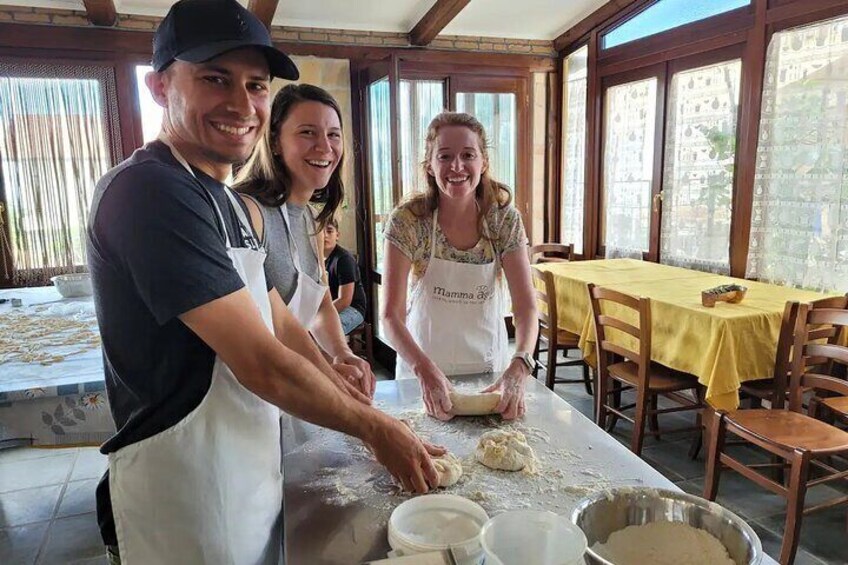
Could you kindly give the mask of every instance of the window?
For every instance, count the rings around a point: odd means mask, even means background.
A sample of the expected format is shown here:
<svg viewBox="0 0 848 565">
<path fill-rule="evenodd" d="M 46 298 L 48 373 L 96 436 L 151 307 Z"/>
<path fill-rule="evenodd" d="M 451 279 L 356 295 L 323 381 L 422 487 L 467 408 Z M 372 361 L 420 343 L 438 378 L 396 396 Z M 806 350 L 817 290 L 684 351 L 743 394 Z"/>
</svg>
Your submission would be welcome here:
<svg viewBox="0 0 848 565">
<path fill-rule="evenodd" d="M 369 126 L 368 137 L 368 153 L 370 176 L 370 191 L 372 199 L 372 211 L 374 219 L 375 262 L 373 266 L 376 271 L 381 272 L 382 268 L 384 249 L 383 224 L 394 207 L 393 190 L 390 112 L 390 91 L 388 78 L 383 78 L 368 85 L 368 122 Z"/>
<path fill-rule="evenodd" d="M 606 94 L 602 187 L 604 197 L 602 218 L 603 222 L 602 231 L 607 257 L 625 257 L 642 258 L 642 253 L 649 252 L 656 116 L 657 78 L 651 78 L 609 87 Z"/>
<path fill-rule="evenodd" d="M 741 76 L 741 60 L 735 60 L 676 73 L 672 78 L 668 107 L 662 200 L 661 263 L 729 274 L 729 251 L 737 119 Z"/>
<path fill-rule="evenodd" d="M 146 74 L 153 71 L 153 67 L 146 65 L 138 65 L 136 68 L 136 81 L 144 144 L 154 140 L 158 137 L 161 127 L 162 122 L 163 110 L 154 100 L 150 92 L 145 83 L 145 78 Z"/>
<path fill-rule="evenodd" d="M 456 111 L 472 114 L 480 121 L 484 128 L 488 137 L 489 146 L 489 158 L 492 178 L 506 184 L 516 195 L 516 158 L 517 154 L 516 137 L 516 94 L 509 93 L 459 92 L 456 99 Z"/>
<path fill-rule="evenodd" d="M 660 0 L 602 36 L 601 42 L 604 49 L 613 47 L 665 31 L 738 8 L 750 5 L 750 0 Z"/>
<path fill-rule="evenodd" d="M 424 190 L 424 180 L 421 164 L 424 159 L 426 133 L 431 120 L 445 108 L 444 91 L 444 82 L 439 80 L 413 80 L 401 79 L 400 84 L 400 135 L 401 165 L 403 194 Z"/>
<path fill-rule="evenodd" d="M 848 102 L 848 18 L 845 17 L 773 34 L 767 57 L 755 181 L 747 275 L 772 282 L 823 290 L 848 291 Z"/>
<path fill-rule="evenodd" d="M 588 47 L 583 47 L 570 55 L 564 60 L 563 85 L 563 119 L 561 217 L 560 241 L 566 244 L 572 243 L 576 254 L 583 254 L 583 227 L 585 182 L 587 88 Z"/>
<path fill-rule="evenodd" d="M 0 239 L 7 238 L 13 265 L 10 282 L 25 285 L 47 284 L 51 275 L 83 269 L 86 263 L 85 232 L 89 209 L 96 182 L 121 156 L 114 82 L 112 69 L 107 67 L 60 67 L 34 66 L 0 63 L 0 193 L 8 207 L 8 226 L 0 226 Z"/>
</svg>

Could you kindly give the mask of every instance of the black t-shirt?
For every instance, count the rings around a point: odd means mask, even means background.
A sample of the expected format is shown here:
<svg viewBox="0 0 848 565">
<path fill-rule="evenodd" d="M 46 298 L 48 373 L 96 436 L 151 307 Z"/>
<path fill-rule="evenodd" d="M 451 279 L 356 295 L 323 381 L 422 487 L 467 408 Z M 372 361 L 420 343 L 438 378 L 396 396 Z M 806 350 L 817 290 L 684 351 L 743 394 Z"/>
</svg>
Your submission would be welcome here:
<svg viewBox="0 0 848 565">
<path fill-rule="evenodd" d="M 117 432 L 100 449 L 107 454 L 172 427 L 199 405 L 209 388 L 216 353 L 177 318 L 180 314 L 241 289 L 244 285 L 227 253 L 224 232 L 226 228 L 232 246 L 245 246 L 244 236 L 223 184 L 195 168 L 195 179 L 177 162 L 167 146 L 157 140 L 134 152 L 130 158 L 108 172 L 96 185 L 88 227 L 88 255 L 94 290 L 94 298 L 103 348 L 106 387 Z M 105 543 L 116 545 L 107 478 L 98 487 L 98 517 Z M 210 197 L 214 198 L 224 218 L 224 227 Z"/>
<path fill-rule="evenodd" d="M 339 287 L 346 284 L 354 283 L 354 291 L 351 306 L 357 310 L 365 317 L 366 307 L 366 296 L 360 278 L 358 266 L 352 254 L 337 244 L 325 261 L 331 295 L 334 300 L 338 298 Z"/>
</svg>

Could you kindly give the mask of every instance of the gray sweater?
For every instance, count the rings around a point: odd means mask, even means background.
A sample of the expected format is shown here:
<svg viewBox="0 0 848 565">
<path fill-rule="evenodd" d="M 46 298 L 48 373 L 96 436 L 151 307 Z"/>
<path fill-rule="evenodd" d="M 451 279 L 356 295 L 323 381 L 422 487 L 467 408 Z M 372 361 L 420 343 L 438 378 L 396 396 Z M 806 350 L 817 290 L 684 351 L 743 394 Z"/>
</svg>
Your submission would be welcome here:
<svg viewBox="0 0 848 565">
<path fill-rule="evenodd" d="M 279 292 L 285 303 L 289 303 L 297 287 L 297 277 L 287 232 L 281 210 L 274 207 L 261 206 L 265 228 L 264 241 L 268 255 L 264 265 L 267 279 Z M 300 262 L 299 265 L 301 270 L 317 282 L 321 282 L 321 271 L 316 253 L 317 249 L 314 235 L 316 229 L 311 212 L 307 206 L 300 206 L 290 203 L 285 203 Z"/>
</svg>

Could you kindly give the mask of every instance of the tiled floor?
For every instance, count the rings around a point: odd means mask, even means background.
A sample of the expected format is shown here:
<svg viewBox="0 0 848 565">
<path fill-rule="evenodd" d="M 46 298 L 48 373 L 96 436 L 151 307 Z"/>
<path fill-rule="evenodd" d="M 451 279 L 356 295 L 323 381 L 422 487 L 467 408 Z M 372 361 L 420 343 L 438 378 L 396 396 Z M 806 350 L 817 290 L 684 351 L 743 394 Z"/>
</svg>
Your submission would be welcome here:
<svg viewBox="0 0 848 565">
<path fill-rule="evenodd" d="M 106 459 L 95 447 L 87 448 L 51 449 L 18 448 L 0 451 L 0 563 L 5 565 L 56 564 L 107 564 L 95 517 L 94 489 L 106 466 Z"/>
<path fill-rule="evenodd" d="M 0 565 L 57 564 L 106 564 L 95 516 L 94 489 L 107 461 L 95 448 L 43 450 L 19 448 L 0 452 Z M 727 470 L 722 475 L 718 501 L 747 520 L 760 537 L 767 552 L 774 557 L 778 554 L 782 535 L 785 505 L 782 499 Z M 848 534 L 847 530 L 845 506 L 805 517 L 797 560 L 797 565 L 848 564 Z M 645 459 L 685 491 L 700 495 L 703 487 L 704 468 L 703 455 L 694 462 L 687 458 L 689 439 L 657 441 L 649 437 L 643 453 Z M 555 392 L 591 418 L 592 401 L 581 385 L 558 385 Z M 808 494 L 809 503 L 848 493 L 847 487 L 818 486 Z M 687 424 L 686 417 L 679 415 L 670 415 L 660 421 L 661 429 Z M 629 424 L 623 422 L 618 425 L 615 435 L 623 444 L 629 441 Z M 754 460 L 764 458 L 752 449 L 740 447 L 739 457 Z M 378 378 L 385 379 L 388 373 L 379 369 Z"/>
</svg>

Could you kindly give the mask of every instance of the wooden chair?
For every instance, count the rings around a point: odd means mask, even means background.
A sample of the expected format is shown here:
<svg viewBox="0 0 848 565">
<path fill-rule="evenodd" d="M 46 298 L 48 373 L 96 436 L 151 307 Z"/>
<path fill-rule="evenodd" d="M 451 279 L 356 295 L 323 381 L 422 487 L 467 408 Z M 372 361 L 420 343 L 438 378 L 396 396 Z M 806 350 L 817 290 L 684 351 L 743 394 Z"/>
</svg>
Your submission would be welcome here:
<svg viewBox="0 0 848 565">
<path fill-rule="evenodd" d="M 534 264 L 552 262 L 567 262 L 574 261 L 573 244 L 544 243 L 529 247 L 529 255 L 530 263 Z"/>
<path fill-rule="evenodd" d="M 579 336 L 558 327 L 557 301 L 554 282 L 552 273 L 531 269 L 537 298 L 539 329 L 539 333 L 534 352 L 534 358 L 537 364 L 533 374 L 537 379 L 539 369 L 546 371 L 546 386 L 553 391 L 555 384 L 578 383 L 583 382 L 588 394 L 592 395 L 591 377 L 588 364 L 582 359 L 567 359 L 568 353 L 571 349 L 578 350 Z M 574 379 L 558 378 L 555 373 L 559 366 L 582 366 L 583 375 L 582 379 Z M 539 356 L 540 352 L 547 352 L 547 362 L 544 366 L 539 363 Z M 564 361 L 557 361 L 559 351 L 563 351 Z"/>
<path fill-rule="evenodd" d="M 848 309 L 812 308 L 807 304 L 798 304 L 794 331 L 788 409 L 747 409 L 715 412 L 710 425 L 708 458 L 704 492 L 704 498 L 715 501 L 722 467 L 729 467 L 768 490 L 787 498 L 787 514 L 779 561 L 784 565 L 794 562 L 803 515 L 848 502 L 848 495 L 805 509 L 804 502 L 807 488 L 831 481 L 848 478 L 848 471 L 839 471 L 827 463 L 829 456 L 848 454 L 848 433 L 803 413 L 803 398 L 805 387 L 819 394 L 834 394 L 843 397 L 848 396 L 848 382 L 822 373 L 821 368 L 826 368 L 834 362 L 848 363 L 848 347 L 820 341 L 826 326 L 843 328 L 848 325 Z M 784 461 L 776 464 L 789 470 L 788 484 L 770 479 L 755 469 L 773 467 L 774 463 L 746 465 L 724 453 L 725 439 L 728 432 L 765 450 Z M 813 466 L 825 472 L 824 476 L 810 480 L 810 471 Z"/>
<path fill-rule="evenodd" d="M 634 423 L 634 430 L 631 443 L 631 450 L 640 456 L 643 445 L 646 421 L 650 418 L 651 430 L 648 434 L 659 436 L 658 414 L 698 409 L 696 426 L 674 430 L 672 433 L 695 431 L 701 432 L 700 409 L 704 407 L 703 390 L 694 376 L 671 369 L 651 360 L 651 321 L 650 300 L 629 295 L 589 284 L 588 288 L 596 334 L 598 357 L 597 371 L 596 410 L 598 425 L 612 431 L 618 417 Z M 602 301 L 616 304 L 634 311 L 639 318 L 639 327 L 604 312 L 601 305 Z M 639 342 L 638 351 L 632 351 L 609 341 L 608 328 L 631 336 Z M 635 389 L 637 398 L 634 404 L 621 407 L 618 401 L 612 405 L 608 404 L 607 397 L 629 389 Z M 662 409 L 658 408 L 657 399 L 660 394 L 676 402 L 678 406 Z M 635 407 L 635 416 L 631 418 L 623 412 Z M 682 395 L 683 391 L 693 391 L 693 398 Z M 607 428 L 607 419 L 610 415 L 613 419 Z M 614 389 L 609 386 L 615 382 L 620 384 Z M 696 442 L 690 455 L 695 452 Z"/>
<path fill-rule="evenodd" d="M 348 334 L 350 347 L 354 354 L 367 360 L 369 364 L 373 366 L 374 362 L 373 347 L 373 336 L 371 324 L 366 321 L 362 321 L 364 322 L 355 328 Z"/>
<path fill-rule="evenodd" d="M 781 408 L 785 407 L 791 364 L 791 353 L 794 336 L 793 335 L 796 320 L 798 303 L 787 302 L 784 312 L 778 339 L 773 377 L 769 379 L 745 382 L 740 385 L 740 396 L 750 398 L 751 408 L 760 408 L 766 400 L 772 407 Z M 810 303 L 811 309 L 826 308 L 845 309 L 848 305 L 848 295 L 820 299 Z M 828 343 L 835 344 L 839 336 L 836 328 L 829 326 L 817 334 L 821 339 L 827 339 Z"/>
</svg>

